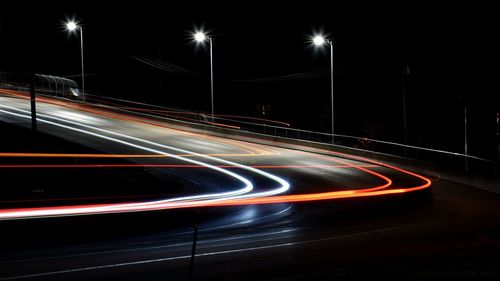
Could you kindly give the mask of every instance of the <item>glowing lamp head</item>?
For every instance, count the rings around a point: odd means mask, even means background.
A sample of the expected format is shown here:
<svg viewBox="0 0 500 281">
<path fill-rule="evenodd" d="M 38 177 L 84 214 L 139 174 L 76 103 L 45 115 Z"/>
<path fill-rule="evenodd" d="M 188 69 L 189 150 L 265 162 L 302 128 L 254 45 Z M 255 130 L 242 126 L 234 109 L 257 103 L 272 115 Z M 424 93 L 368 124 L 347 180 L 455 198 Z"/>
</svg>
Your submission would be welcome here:
<svg viewBox="0 0 500 281">
<path fill-rule="evenodd" d="M 70 22 L 66 23 L 66 26 L 67 30 L 72 31 L 76 30 L 78 27 L 78 25 L 73 21 L 68 21 Z"/>
<path fill-rule="evenodd" d="M 201 32 L 196 32 L 193 36 L 195 41 L 200 43 L 204 42 L 207 38 L 207 35 L 205 33 Z"/>
<path fill-rule="evenodd" d="M 326 41 L 324 37 L 320 35 L 316 35 L 315 37 L 314 35 L 312 42 L 313 40 L 314 45 L 319 46 L 324 45 Z"/>
</svg>

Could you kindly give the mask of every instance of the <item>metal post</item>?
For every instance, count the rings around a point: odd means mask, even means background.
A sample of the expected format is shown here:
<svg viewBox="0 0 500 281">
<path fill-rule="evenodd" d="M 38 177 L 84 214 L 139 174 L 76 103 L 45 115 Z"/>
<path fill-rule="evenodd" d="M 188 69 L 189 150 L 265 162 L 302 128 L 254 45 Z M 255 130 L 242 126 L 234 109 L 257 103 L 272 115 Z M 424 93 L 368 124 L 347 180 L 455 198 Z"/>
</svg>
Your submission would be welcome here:
<svg viewBox="0 0 500 281">
<path fill-rule="evenodd" d="M 52 90 L 51 88 L 52 93 L 50 93 L 57 96 L 57 82 L 54 77 L 49 75 L 49 77 L 50 81 L 54 81 L 54 84 L 55 90 Z"/>
<path fill-rule="evenodd" d="M 43 78 L 37 75 L 34 76 L 39 79 L 37 80 L 40 81 L 41 86 L 39 88 L 39 92 L 43 92 L 44 90 L 43 91 L 44 87 L 44 83 L 43 79 L 40 78 Z"/>
<path fill-rule="evenodd" d="M 85 101 L 85 87 L 84 68 L 84 61 L 83 42 L 83 29 L 80 25 L 79 28 L 80 32 L 81 50 L 81 69 L 82 75 L 81 73 L 82 85 L 82 100 Z"/>
<path fill-rule="evenodd" d="M 408 137 L 407 116 L 407 108 L 406 81 L 406 77 L 409 73 L 409 69 L 408 65 L 405 64 L 404 59 L 402 65 L 403 69 L 401 85 L 402 87 L 402 98 L 403 108 L 402 112 L 403 122 L 403 134 L 404 144 L 407 145 L 408 143 Z M 405 146 L 404 150 L 404 154 L 406 157 L 407 153 L 407 149 Z"/>
<path fill-rule="evenodd" d="M 31 124 L 32 132 L 36 134 L 37 132 L 36 109 L 36 100 L 35 89 L 36 55 L 36 34 L 34 30 L 35 29 L 31 29 L 31 64 L 30 71 L 31 69 L 30 78 L 30 96 L 31 118 Z M 30 19 L 32 15 L 30 13 Z"/>
<path fill-rule="evenodd" d="M 64 79 L 60 79 L 62 80 L 62 88 L 63 88 L 62 92 L 62 96 L 64 99 L 65 91 L 65 80 Z"/>
<path fill-rule="evenodd" d="M 467 107 L 465 103 L 464 106 L 464 154 L 466 155 L 465 160 L 465 170 L 467 171 L 469 170 L 468 161 L 468 157 L 467 159 L 468 153 L 468 139 L 467 134 L 468 136 L 467 129 Z"/>
<path fill-rule="evenodd" d="M 32 58 L 32 66 L 30 86 L 30 95 L 31 115 L 31 124 L 32 130 L 35 134 L 37 131 L 36 110 L 36 102 L 35 89 L 35 85 L 34 60 L 34 55 L 33 53 Z M 34 50 L 32 52 L 34 53 Z"/>
<path fill-rule="evenodd" d="M 211 91 L 211 108 L 212 124 L 214 121 L 214 104 L 213 81 L 213 53 L 212 49 L 213 41 L 211 36 L 209 36 L 208 39 L 209 39 L 210 57 L 210 77 L 211 85 L 210 83 Z"/>
<path fill-rule="evenodd" d="M 332 140 L 332 144 L 334 144 L 334 95 L 334 59 L 333 46 L 333 42 L 329 39 L 328 43 L 330 46 L 330 61 L 331 87 L 331 128 Z"/>
<path fill-rule="evenodd" d="M 198 223 L 195 223 L 194 226 L 194 233 L 192 247 L 190 263 L 189 270 L 189 279 L 187 280 L 192 280 L 193 271 L 194 267 L 195 256 L 196 252 L 196 248 L 198 236 L 198 230 L 199 226 Z"/>
</svg>

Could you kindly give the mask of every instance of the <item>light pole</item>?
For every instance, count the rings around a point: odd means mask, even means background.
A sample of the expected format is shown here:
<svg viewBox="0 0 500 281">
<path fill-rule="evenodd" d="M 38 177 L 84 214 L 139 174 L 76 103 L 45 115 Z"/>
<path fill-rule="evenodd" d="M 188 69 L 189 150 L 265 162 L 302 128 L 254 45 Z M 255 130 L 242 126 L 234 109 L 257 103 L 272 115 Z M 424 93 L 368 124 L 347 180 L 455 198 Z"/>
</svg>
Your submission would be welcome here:
<svg viewBox="0 0 500 281">
<path fill-rule="evenodd" d="M 84 62 L 83 41 L 83 30 L 82 26 L 78 24 L 74 21 L 70 21 L 66 23 L 66 27 L 69 32 L 72 32 L 76 30 L 79 30 L 80 34 L 80 41 L 81 61 L 81 70 L 82 90 L 82 100 L 85 101 L 85 87 L 84 66 Z"/>
<path fill-rule="evenodd" d="M 334 135 L 335 129 L 334 116 L 334 66 L 333 41 L 325 38 L 325 37 L 321 35 L 317 35 L 312 38 L 312 40 L 313 44 L 319 47 L 327 43 L 330 47 L 330 73 L 331 95 L 331 128 L 332 140 L 332 144 L 334 144 Z"/>
<path fill-rule="evenodd" d="M 210 64 L 210 82 L 211 102 L 211 120 L 213 124 L 214 120 L 214 92 L 213 81 L 214 83 L 213 74 L 213 41 L 212 37 L 201 31 L 200 31 L 193 33 L 193 39 L 198 43 L 204 43 L 207 39 L 209 42 Z"/>
<path fill-rule="evenodd" d="M 467 105 L 464 100 L 464 146 L 465 164 L 465 169 L 468 173 L 469 168 L 468 161 L 468 135 L 467 112 Z"/>
</svg>

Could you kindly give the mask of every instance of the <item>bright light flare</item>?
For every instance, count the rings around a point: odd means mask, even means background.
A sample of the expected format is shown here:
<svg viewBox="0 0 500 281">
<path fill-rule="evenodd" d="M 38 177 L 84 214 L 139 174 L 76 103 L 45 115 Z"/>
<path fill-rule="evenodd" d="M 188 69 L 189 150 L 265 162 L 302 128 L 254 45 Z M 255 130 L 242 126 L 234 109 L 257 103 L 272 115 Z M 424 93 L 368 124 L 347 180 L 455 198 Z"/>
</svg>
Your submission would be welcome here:
<svg viewBox="0 0 500 281">
<path fill-rule="evenodd" d="M 73 31 L 79 28 L 78 24 L 74 21 L 70 21 L 66 23 L 66 29 L 69 31 Z"/>
<path fill-rule="evenodd" d="M 193 36 L 194 40 L 199 43 L 201 43 L 205 41 L 208 37 L 209 36 L 205 35 L 207 34 L 201 31 L 199 31 L 193 34 Z"/>
<path fill-rule="evenodd" d="M 317 35 L 313 37 L 312 41 L 314 45 L 319 46 L 323 46 L 321 45 L 325 44 L 326 40 L 324 36 L 320 35 Z"/>
</svg>

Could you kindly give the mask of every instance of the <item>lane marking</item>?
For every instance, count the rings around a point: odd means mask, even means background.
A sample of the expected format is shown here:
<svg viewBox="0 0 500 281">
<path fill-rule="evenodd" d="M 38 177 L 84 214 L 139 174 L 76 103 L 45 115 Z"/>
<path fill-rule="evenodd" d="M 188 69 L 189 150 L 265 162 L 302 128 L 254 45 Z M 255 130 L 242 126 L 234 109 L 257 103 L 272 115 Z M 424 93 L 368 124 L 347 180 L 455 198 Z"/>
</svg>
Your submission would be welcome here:
<svg viewBox="0 0 500 281">
<path fill-rule="evenodd" d="M 0 264 L 9 264 L 25 262 L 42 261 L 47 260 L 62 259 L 74 257 L 92 256 L 94 255 L 111 254 L 124 252 L 128 252 L 150 250 L 172 248 L 183 246 L 192 245 L 192 242 L 184 242 L 180 243 L 158 246 L 153 246 L 136 248 L 120 250 L 114 250 L 100 251 L 78 254 L 71 254 L 58 256 L 54 256 L 35 258 L 22 259 L 5 261 L 0 262 Z M 284 230 L 266 233 L 261 234 L 249 235 L 240 235 L 232 237 L 219 239 L 209 240 L 205 240 L 199 239 L 198 245 L 210 243 L 214 243 L 226 241 L 231 241 L 241 239 L 245 239 L 257 237 L 262 237 L 276 235 L 293 232 L 295 229 L 284 229 Z M 152 241 L 151 243 L 159 243 L 156 241 Z"/>
<path fill-rule="evenodd" d="M 229 250 L 212 252 L 197 254 L 194 256 L 198 257 L 202 257 L 222 255 L 256 251 L 277 248 L 288 247 L 292 246 L 322 242 L 333 240 L 343 239 L 379 233 L 392 231 L 403 228 L 405 226 L 403 225 L 392 227 L 357 233 L 348 234 L 316 239 L 295 242 L 283 243 L 272 245 L 245 248 L 241 249 Z M 186 259 L 190 258 L 190 255 L 185 255 L 181 256 L 171 257 L 136 261 L 96 266 L 78 268 L 33 274 L 26 275 L 22 275 L 0 278 L 0 280 L 12 280 L 30 278 L 54 275 L 64 274 L 112 268 L 140 265 L 147 264 Z"/>
</svg>

